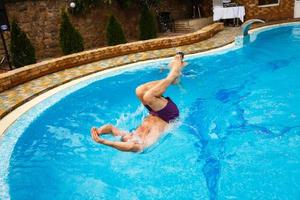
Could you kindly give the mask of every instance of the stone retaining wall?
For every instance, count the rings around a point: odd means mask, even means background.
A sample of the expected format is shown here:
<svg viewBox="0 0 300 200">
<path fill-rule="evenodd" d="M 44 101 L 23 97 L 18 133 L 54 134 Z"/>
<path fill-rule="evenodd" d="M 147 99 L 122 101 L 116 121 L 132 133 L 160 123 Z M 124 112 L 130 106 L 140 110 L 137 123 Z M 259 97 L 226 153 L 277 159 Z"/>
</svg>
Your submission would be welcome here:
<svg viewBox="0 0 300 200">
<path fill-rule="evenodd" d="M 175 30 L 181 32 L 191 32 L 196 31 L 208 25 L 213 23 L 213 19 L 212 17 L 208 17 L 206 18 L 200 18 L 192 19 L 176 20 L 175 23 Z"/>
<path fill-rule="evenodd" d="M 285 20 L 293 18 L 294 10 L 294 0 L 281 0 L 279 1 L 279 5 L 267 6 L 259 6 L 258 4 L 258 0 L 238 0 L 238 2 L 239 2 L 245 6 L 246 12 L 246 20 L 255 18 L 262 19 L 268 22 L 270 21 L 279 20 Z"/>
<path fill-rule="evenodd" d="M 25 0 L 6 3 L 9 20 L 16 19 L 19 23 L 22 30 L 26 32 L 36 50 L 36 55 L 38 60 L 42 60 L 46 58 L 57 57 L 63 55 L 59 43 L 59 36 L 60 18 L 61 10 L 66 8 L 70 1 L 54 0 Z M 105 35 L 108 18 L 111 14 L 115 15 L 122 25 L 125 34 L 128 41 L 134 41 L 138 40 L 139 31 L 138 28 L 138 23 L 140 15 L 140 11 L 137 6 L 122 10 L 114 0 L 112 5 L 102 4 L 97 7 L 92 9 L 83 16 L 70 16 L 71 21 L 83 36 L 85 49 L 90 49 L 102 47 L 107 44 Z M 267 7 L 262 7 L 258 6 L 258 0 L 235 0 L 246 6 L 246 20 L 254 18 L 259 18 L 267 21 L 288 19 L 293 18 L 294 8 L 294 0 L 281 0 L 279 5 Z M 192 1 L 172 0 L 162 1 L 158 8 L 153 9 L 153 13 L 164 12 L 170 12 L 173 19 L 187 19 L 191 18 L 193 14 L 191 4 Z M 201 0 L 200 8 L 202 17 L 212 16 L 212 0 Z M 10 41 L 8 32 L 5 34 L 7 43 Z M 3 48 L 0 41 L 0 54 L 3 54 Z"/>
<path fill-rule="evenodd" d="M 16 19 L 24 32 L 26 33 L 36 50 L 36 55 L 38 60 L 56 57 L 63 55 L 59 43 L 59 33 L 61 18 L 61 11 L 66 9 L 71 1 L 67 0 L 21 0 L 23 1 L 18 1 L 6 3 L 6 7 L 9 20 Z M 139 37 L 139 26 L 140 10 L 137 5 L 123 10 L 116 1 L 112 1 L 111 5 L 103 3 L 96 7 L 89 10 L 82 16 L 74 16 L 70 15 L 70 19 L 74 26 L 81 34 L 84 40 L 84 46 L 86 50 L 96 48 L 102 47 L 107 45 L 106 36 L 106 28 L 109 16 L 113 14 L 118 19 L 122 26 L 127 40 L 130 41 L 136 41 Z M 165 1 L 153 12 L 157 12 L 166 11 L 171 13 L 172 17 L 176 19 L 185 17 L 190 12 L 190 8 L 184 1 L 178 0 L 173 0 L 172 4 Z M 9 43 L 9 34 L 6 32 L 7 43 Z M 2 52 L 2 45 L 0 41 L 0 52 Z"/>
<path fill-rule="evenodd" d="M 119 45 L 91 50 L 69 55 L 37 63 L 37 64 L 30 65 L 7 72 L 0 75 L 0 92 L 26 82 L 45 75 L 65 69 L 105 59 L 129 54 L 134 53 L 167 48 L 191 44 L 207 39 L 211 37 L 224 28 L 223 23 L 216 23 L 211 25 L 207 26 L 200 30 L 196 32 L 180 36 L 166 38 L 162 38 L 135 42 Z"/>
</svg>

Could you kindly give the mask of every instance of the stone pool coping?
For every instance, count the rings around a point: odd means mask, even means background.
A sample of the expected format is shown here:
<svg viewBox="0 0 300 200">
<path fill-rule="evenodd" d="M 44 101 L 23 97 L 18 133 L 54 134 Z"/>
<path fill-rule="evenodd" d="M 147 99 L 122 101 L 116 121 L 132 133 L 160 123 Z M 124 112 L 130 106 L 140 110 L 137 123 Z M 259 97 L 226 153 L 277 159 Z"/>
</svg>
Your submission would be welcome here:
<svg viewBox="0 0 300 200">
<path fill-rule="evenodd" d="M 101 76 L 106 74 L 124 69 L 132 68 L 137 66 L 135 65 L 138 65 L 145 64 L 153 62 L 153 60 L 145 60 L 147 61 L 143 61 L 135 63 L 127 64 L 119 67 L 115 67 L 96 72 L 68 82 L 46 91 L 32 99 L 31 100 L 24 103 L 20 106 L 13 110 L 8 114 L 0 120 L 0 138 L 10 126 L 13 123 L 22 115 L 36 105 L 41 102 L 45 100 L 55 94 L 68 88 L 76 85 L 82 82 L 86 81 L 95 77 Z M 191 57 L 199 55 L 208 54 L 218 51 L 229 49 L 235 46 L 231 43 L 221 47 L 212 49 L 207 51 L 193 54 L 187 55 L 187 57 Z M 169 58 L 162 58 L 158 59 L 154 60 L 157 61 L 168 59 Z"/>
<path fill-rule="evenodd" d="M 26 102 L 48 90 L 58 86 L 66 83 L 70 81 L 93 73 L 104 70 L 114 67 L 118 67 L 126 64 L 138 62 L 140 61 L 168 57 L 175 54 L 175 52 L 180 50 L 185 52 L 189 54 L 204 51 L 225 45 L 232 42 L 234 38 L 238 31 L 238 28 L 235 28 L 234 34 L 231 30 L 223 30 L 221 35 L 225 34 L 224 38 L 219 36 L 210 38 L 206 40 L 195 43 L 190 45 L 186 45 L 178 47 L 174 47 L 166 49 L 156 50 L 149 51 L 126 55 L 108 59 L 101 60 L 97 62 L 87 64 L 76 67 L 70 68 L 46 75 L 27 82 L 10 89 L 4 91 L 0 93 L 0 120 L 7 114 L 18 107 Z"/>
<path fill-rule="evenodd" d="M 223 23 L 214 23 L 203 28 L 195 32 L 182 35 L 178 36 L 161 38 L 154 39 L 134 42 L 112 46 L 104 47 L 72 54 L 40 62 L 35 64 L 29 65 L 0 74 L 0 92 L 29 81 L 40 77 L 46 75 L 66 69 L 90 63 L 105 59 L 126 55 L 134 53 L 163 49 L 180 46 L 192 44 L 210 38 L 214 35 L 220 31 L 224 29 Z"/>
<path fill-rule="evenodd" d="M 12 106 L 0 113 L 0 137 L 4 133 L 7 128 L 20 116 L 32 107 L 38 103 L 59 91 L 76 84 L 82 81 L 90 78 L 93 76 L 98 76 L 107 72 L 109 72 L 108 68 L 116 67 L 114 64 L 113 66 L 99 67 L 97 69 L 90 72 L 81 74 L 78 76 L 73 77 L 73 79 L 64 82 L 60 82 L 49 87 L 47 87 L 42 90 L 35 93 L 30 93 L 29 97 L 25 97 L 22 101 L 16 102 L 12 102 Z M 210 52 L 219 51 L 221 46 L 226 49 L 232 47 L 232 39 L 228 39 L 230 40 L 224 42 L 218 43 L 213 43 L 213 45 L 204 47 L 200 45 L 200 49 L 195 48 L 195 49 L 191 48 L 189 49 L 190 46 L 195 46 L 195 44 L 191 45 L 187 45 L 187 47 L 176 48 L 172 48 L 167 51 L 163 50 L 159 50 L 158 52 L 151 52 L 152 57 L 148 55 L 144 60 L 148 59 L 152 59 L 156 58 L 155 55 L 163 55 L 160 57 L 166 57 L 171 55 L 178 50 L 184 50 L 189 53 L 193 53 L 198 52 L 205 51 L 205 53 L 209 53 L 208 49 L 214 49 Z M 118 66 L 130 63 L 139 61 L 139 59 L 133 60 L 129 59 L 121 60 Z M 251 31 L 251 32 L 256 31 L 260 29 L 263 29 L 274 26 L 279 26 L 283 24 L 290 24 L 290 22 L 286 23 L 282 23 L 273 25 L 269 25 L 261 27 Z M 111 70 L 118 70 L 124 67 L 128 67 L 129 65 L 118 67 Z M 18 95 L 18 93 L 20 88 L 16 88 L 14 92 Z M 30 82 L 28 87 L 32 86 Z M 66 70 L 68 73 L 71 69 Z M 93 74 L 89 76 L 85 76 L 89 74 Z M 24 104 L 23 107 L 19 105 Z M 98 71 L 100 73 L 94 73 Z M 84 77 L 79 79 L 78 77 Z M 51 79 L 50 77 L 50 81 L 54 81 Z M 19 87 L 21 87 L 26 84 L 24 84 Z M 64 75 L 66 73 L 61 73 Z M 70 83 L 63 84 L 67 82 Z M 223 46 L 227 44 L 227 46 Z M 96 63 L 97 65 L 100 63 Z M 1 97 L 0 101 L 2 101 Z"/>
</svg>

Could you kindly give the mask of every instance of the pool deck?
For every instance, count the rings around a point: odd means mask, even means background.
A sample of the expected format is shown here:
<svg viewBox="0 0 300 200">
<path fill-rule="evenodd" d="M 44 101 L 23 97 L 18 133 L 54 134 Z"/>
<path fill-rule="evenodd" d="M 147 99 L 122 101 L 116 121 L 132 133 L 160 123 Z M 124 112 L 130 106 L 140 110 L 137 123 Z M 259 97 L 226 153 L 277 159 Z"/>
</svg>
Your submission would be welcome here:
<svg viewBox="0 0 300 200">
<path fill-rule="evenodd" d="M 238 27 L 228 27 L 211 38 L 194 44 L 159 50 L 156 50 L 138 53 L 121 56 L 109 59 L 101 60 L 100 61 L 64 70 L 41 77 L 4 91 L 0 93 L 0 119 L 19 106 L 39 95 L 51 89 L 68 82 L 81 77 L 97 72 L 107 69 L 141 61 L 173 56 L 178 50 L 183 51 L 187 54 L 191 54 L 205 51 L 224 46 L 234 41 L 235 37 L 239 34 L 240 28 Z"/>
</svg>

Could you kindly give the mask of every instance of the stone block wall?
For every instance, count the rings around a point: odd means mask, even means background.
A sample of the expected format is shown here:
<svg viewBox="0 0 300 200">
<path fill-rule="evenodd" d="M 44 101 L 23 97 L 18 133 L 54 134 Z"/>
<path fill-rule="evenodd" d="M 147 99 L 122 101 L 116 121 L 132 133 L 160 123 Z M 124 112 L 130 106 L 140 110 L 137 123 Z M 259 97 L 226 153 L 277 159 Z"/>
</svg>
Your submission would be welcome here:
<svg viewBox="0 0 300 200">
<path fill-rule="evenodd" d="M 268 22 L 269 21 L 280 20 L 284 20 L 293 18 L 294 12 L 294 0 L 280 0 L 280 1 L 279 5 L 263 7 L 258 5 L 258 0 L 239 0 L 237 1 L 245 6 L 246 14 L 246 20 L 256 18 L 262 19 Z"/>
<path fill-rule="evenodd" d="M 174 37 L 166 38 L 162 38 L 143 41 L 134 42 L 125 44 L 101 48 L 82 52 L 65 56 L 60 57 L 45 61 L 40 62 L 36 64 L 25 66 L 21 68 L 15 69 L 5 73 L 0 74 L 0 92 L 26 82 L 45 75 L 65 69 L 85 64 L 90 63 L 104 59 L 125 55 L 133 53 L 179 46 L 195 43 L 209 38 L 216 34 L 217 32 L 222 31 L 224 27 L 222 23 L 215 23 L 204 28 L 196 32 L 184 35 Z"/>
<path fill-rule="evenodd" d="M 294 4 L 295 0 L 280 0 L 280 1 L 279 5 L 271 6 L 259 6 L 258 4 L 259 0 L 232 0 L 232 2 L 237 2 L 245 6 L 246 12 L 246 17 L 245 15 L 246 20 L 256 18 L 262 19 L 268 22 L 271 21 L 281 20 L 285 20 L 293 18 L 294 12 Z M 213 8 L 212 1 L 214 0 L 202 0 L 201 3 L 201 11 L 204 16 L 212 16 L 213 14 L 212 10 Z"/>
<path fill-rule="evenodd" d="M 36 50 L 36 54 L 38 59 L 61 56 L 62 54 L 59 44 L 59 32 L 61 17 L 61 10 L 66 9 L 67 5 L 67 1 L 55 0 L 47 0 L 33 1 L 32 0 L 6 4 L 9 20 L 16 19 L 23 31 L 25 31 L 32 42 Z M 105 32 L 107 22 L 110 15 L 114 14 L 118 20 L 122 23 L 126 36 L 128 40 L 136 39 L 138 35 L 138 27 L 137 27 L 139 15 L 138 9 L 130 9 L 126 11 L 119 9 L 117 5 L 110 6 L 106 4 L 102 4 L 99 7 L 91 9 L 85 16 L 70 16 L 70 19 L 75 27 L 83 35 L 85 49 L 90 49 L 106 45 Z"/>
<path fill-rule="evenodd" d="M 60 16 L 61 10 L 66 8 L 69 1 L 61 0 L 27 0 L 6 4 L 8 15 L 10 20 L 15 19 L 18 21 L 23 31 L 25 31 L 35 47 L 38 60 L 43 60 L 47 58 L 63 56 L 59 44 L 59 36 Z M 136 7 L 123 10 L 116 3 L 110 6 L 102 3 L 99 7 L 91 9 L 85 16 L 79 17 L 71 17 L 71 21 L 83 36 L 84 40 L 85 49 L 91 49 L 106 46 L 105 31 L 109 15 L 114 14 L 122 24 L 126 37 L 128 41 L 134 41 L 138 40 L 138 23 L 140 15 L 140 10 Z M 294 6 L 294 0 L 280 0 L 280 5 L 269 7 L 258 7 L 258 0 L 235 0 L 246 6 L 246 19 L 259 18 L 269 21 L 293 18 Z M 156 13 L 164 11 L 170 12 L 172 17 L 176 19 L 192 18 L 192 9 L 190 1 L 176 0 L 162 0 L 161 5 L 152 10 Z M 201 0 L 201 8 L 202 16 L 207 17 L 212 15 L 212 0 Z M 0 54 L 3 55 L 2 43 L 0 41 Z M 9 35 L 6 34 L 7 41 L 9 41 Z"/>
<path fill-rule="evenodd" d="M 16 19 L 23 31 L 25 31 L 32 42 L 36 50 L 36 55 L 39 60 L 51 57 L 57 57 L 62 55 L 62 54 L 59 44 L 59 30 L 61 18 L 61 10 L 66 8 L 70 1 L 60 0 L 27 0 L 10 3 L 6 3 L 9 20 Z M 109 16 L 113 14 L 121 23 L 128 41 L 133 41 L 138 40 L 139 34 L 138 26 L 140 15 L 140 9 L 136 6 L 124 10 L 120 8 L 114 0 L 112 5 L 102 3 L 100 6 L 90 9 L 90 11 L 83 16 L 69 16 L 75 28 L 83 35 L 85 49 L 91 49 L 106 46 L 106 28 Z M 190 11 L 184 1 L 178 0 L 173 0 L 172 4 L 166 3 L 167 1 L 163 1 L 162 5 L 153 12 L 162 11 L 170 11 L 176 18 L 180 18 L 186 16 L 186 12 Z M 0 51 L 3 52 L 2 45 L 0 42 Z"/>
<path fill-rule="evenodd" d="M 161 0 L 161 1 L 160 5 L 156 8 L 155 7 L 154 12 L 169 12 L 171 13 L 171 17 L 175 20 L 179 19 L 188 18 L 192 16 L 192 12 L 190 4 L 185 2 L 181 0 L 181 4 L 179 0 Z"/>
</svg>

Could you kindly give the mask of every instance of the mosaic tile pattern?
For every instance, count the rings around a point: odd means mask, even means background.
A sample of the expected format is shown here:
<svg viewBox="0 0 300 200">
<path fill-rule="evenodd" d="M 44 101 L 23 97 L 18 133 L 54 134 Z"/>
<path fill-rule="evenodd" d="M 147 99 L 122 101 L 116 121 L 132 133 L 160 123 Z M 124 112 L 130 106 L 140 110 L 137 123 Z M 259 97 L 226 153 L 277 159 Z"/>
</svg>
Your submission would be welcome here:
<svg viewBox="0 0 300 200">
<path fill-rule="evenodd" d="M 194 44 L 160 50 L 156 50 L 131 54 L 125 56 L 121 56 L 109 59 L 101 60 L 97 62 L 92 63 L 64 70 L 38 78 L 15 87 L 4 91 L 0 93 L 0 119 L 1 119 L 12 110 L 36 96 L 50 89 L 80 77 L 87 75 L 109 68 L 140 61 L 152 59 L 172 56 L 175 52 L 179 51 L 183 51 L 187 54 L 206 51 L 215 48 L 220 47 L 233 42 L 235 37 L 239 34 L 240 29 L 235 27 L 236 28 L 226 28 L 222 31 L 218 33 L 212 38 Z"/>
</svg>

